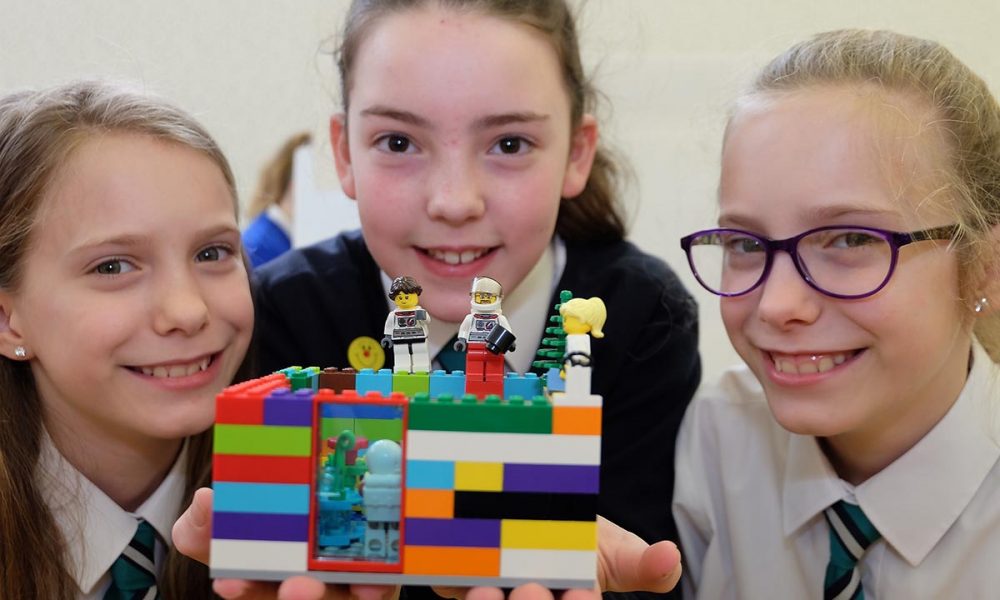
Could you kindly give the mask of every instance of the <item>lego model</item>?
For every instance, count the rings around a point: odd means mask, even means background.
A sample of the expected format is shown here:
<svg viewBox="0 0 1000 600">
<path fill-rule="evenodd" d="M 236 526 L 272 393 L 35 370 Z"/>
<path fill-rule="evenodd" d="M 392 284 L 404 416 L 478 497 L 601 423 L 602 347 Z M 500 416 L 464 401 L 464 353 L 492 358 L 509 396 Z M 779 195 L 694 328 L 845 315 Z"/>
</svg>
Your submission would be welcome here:
<svg viewBox="0 0 1000 600">
<path fill-rule="evenodd" d="M 458 351 L 466 351 L 466 392 L 481 397 L 492 394 L 502 393 L 502 384 L 504 373 L 504 352 L 515 350 L 515 339 L 509 323 L 501 310 L 502 288 L 497 281 L 488 277 L 476 277 L 473 281 L 470 293 L 471 301 L 471 312 L 465 318 L 460 326 L 454 348 Z"/>
<path fill-rule="evenodd" d="M 502 376 L 498 394 L 482 398 L 468 394 L 465 373 L 326 370 L 292 367 L 227 388 L 217 397 L 213 471 L 214 491 L 211 576 L 279 581 L 301 573 L 332 583 L 511 587 L 534 581 L 551 588 L 594 588 L 596 575 L 596 522 L 601 446 L 601 398 L 585 390 L 549 394 L 536 374 Z M 589 325 L 598 336 L 601 325 Z"/>
<path fill-rule="evenodd" d="M 413 278 L 408 276 L 401 276 L 392 281 L 388 297 L 396 304 L 397 308 L 390 312 L 386 320 L 381 346 L 385 348 L 394 348 L 394 372 L 405 372 L 409 373 L 430 371 L 430 361 L 426 342 L 430 317 L 427 312 L 418 305 L 419 297 L 423 290 Z"/>
</svg>

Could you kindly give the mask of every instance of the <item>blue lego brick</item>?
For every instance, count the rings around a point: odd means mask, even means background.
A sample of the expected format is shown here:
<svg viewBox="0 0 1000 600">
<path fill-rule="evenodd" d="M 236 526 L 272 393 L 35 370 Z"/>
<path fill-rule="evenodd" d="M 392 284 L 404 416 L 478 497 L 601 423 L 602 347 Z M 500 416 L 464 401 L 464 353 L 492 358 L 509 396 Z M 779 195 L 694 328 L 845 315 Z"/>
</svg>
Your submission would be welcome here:
<svg viewBox="0 0 1000 600">
<path fill-rule="evenodd" d="M 519 396 L 523 398 L 532 398 L 542 395 L 542 383 L 537 374 L 533 373 L 529 373 L 522 375 L 515 373 L 507 373 L 504 378 L 504 398 L 509 399 L 515 396 Z"/>
<path fill-rule="evenodd" d="M 383 406 L 359 404 L 349 404 L 321 403 L 320 408 L 322 418 L 370 419 L 382 419 L 397 420 L 402 419 L 404 409 L 400 406 Z"/>
<path fill-rule="evenodd" d="M 213 510 L 217 512 L 277 514 L 308 514 L 310 497 L 308 484 L 279 484 L 224 482 L 215 482 L 214 488 Z"/>
<path fill-rule="evenodd" d="M 411 489 L 431 489 L 452 490 L 455 486 L 455 463 L 450 461 L 408 460 L 406 464 L 406 488 Z"/>
<path fill-rule="evenodd" d="M 313 391 L 310 387 L 293 392 L 286 389 L 274 390 L 264 401 L 263 424 L 270 425 L 311 426 L 313 421 L 312 408 Z"/>
<path fill-rule="evenodd" d="M 457 398 L 463 396 L 465 392 L 466 379 L 464 371 L 454 371 L 450 374 L 442 370 L 435 370 L 430 375 L 430 381 L 429 394 L 430 398 L 436 398 L 443 395 L 450 395 Z"/>
<path fill-rule="evenodd" d="M 549 392 L 557 392 L 555 391 L 564 392 L 565 390 L 565 380 L 560 377 L 560 370 L 557 368 L 550 368 L 546 374 L 546 386 Z"/>
<path fill-rule="evenodd" d="M 371 369 L 363 369 L 357 374 L 356 381 L 356 389 L 358 394 L 363 396 L 368 392 L 373 391 L 378 392 L 386 396 L 392 393 L 393 382 L 392 371 L 388 369 L 380 369 L 377 373 Z"/>
</svg>

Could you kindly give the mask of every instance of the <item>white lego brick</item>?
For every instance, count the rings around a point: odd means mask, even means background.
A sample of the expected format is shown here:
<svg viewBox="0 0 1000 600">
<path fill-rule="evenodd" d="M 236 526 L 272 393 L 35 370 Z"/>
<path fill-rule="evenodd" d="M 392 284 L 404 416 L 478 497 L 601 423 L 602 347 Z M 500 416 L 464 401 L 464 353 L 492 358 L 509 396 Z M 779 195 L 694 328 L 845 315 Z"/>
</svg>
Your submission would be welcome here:
<svg viewBox="0 0 1000 600">
<path fill-rule="evenodd" d="M 428 460 L 453 461 L 457 458 L 463 461 L 529 464 L 600 465 L 601 436 L 505 433 L 487 432 L 465 432 L 410 430 L 407 434 L 407 460 Z"/>
<path fill-rule="evenodd" d="M 211 567 L 213 571 L 219 569 L 234 569 L 271 572 L 278 571 L 304 572 L 308 570 L 308 542 L 234 540 L 222 539 L 212 539 L 211 544 Z"/>
<path fill-rule="evenodd" d="M 533 550 L 501 549 L 500 577 L 505 578 L 550 579 L 566 578 L 596 582 L 597 559 L 595 551 L 551 550 Z"/>
</svg>

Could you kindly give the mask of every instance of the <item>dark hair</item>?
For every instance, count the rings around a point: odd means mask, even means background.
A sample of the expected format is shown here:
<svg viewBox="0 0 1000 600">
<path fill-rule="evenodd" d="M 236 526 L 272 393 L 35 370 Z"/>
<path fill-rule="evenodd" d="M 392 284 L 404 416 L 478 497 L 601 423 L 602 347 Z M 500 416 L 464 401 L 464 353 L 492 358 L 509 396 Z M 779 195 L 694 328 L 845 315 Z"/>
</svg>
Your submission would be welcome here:
<svg viewBox="0 0 1000 600">
<path fill-rule="evenodd" d="M 423 291 L 422 287 L 418 284 L 414 278 L 409 276 L 401 276 L 394 279 L 391 285 L 388 295 L 389 299 L 394 299 L 399 293 L 414 294 L 420 295 Z"/>
<path fill-rule="evenodd" d="M 0 99 L 0 288 L 11 293 L 18 290 L 36 216 L 48 188 L 74 150 L 92 137 L 115 132 L 143 135 L 196 150 L 212 160 L 221 171 L 232 192 L 235 212 L 236 202 L 234 179 L 228 163 L 208 133 L 187 114 L 160 100 L 107 83 L 83 81 L 43 90 L 16 93 Z M 67 543 L 35 481 L 43 431 L 42 408 L 29 362 L 0 357 L 0 574 L 0 598 L 41 598 L 57 600 L 77 598 L 76 586 L 65 564 Z M 207 567 L 170 550 L 159 587 L 164 598 L 212 598 Z M 185 492 L 179 510 L 190 503 L 195 489 L 210 484 L 211 430 L 188 438 Z"/>
<path fill-rule="evenodd" d="M 371 29 L 380 19 L 390 14 L 417 9 L 433 3 L 447 9 L 459 11 L 474 11 L 523 24 L 543 34 L 550 41 L 562 67 L 563 79 L 571 104 L 571 125 L 574 129 L 580 125 L 583 115 L 594 110 L 597 102 L 597 92 L 584 74 L 580 54 L 574 16 L 564 0 L 353 0 L 349 9 L 336 57 L 340 78 L 343 107 L 347 112 L 357 50 Z M 621 159 L 612 155 L 606 148 L 598 146 L 585 189 L 575 198 L 562 198 L 556 224 L 556 233 L 569 241 L 589 241 L 618 240 L 624 238 L 626 231 L 625 211 L 619 199 L 622 172 Z"/>
</svg>

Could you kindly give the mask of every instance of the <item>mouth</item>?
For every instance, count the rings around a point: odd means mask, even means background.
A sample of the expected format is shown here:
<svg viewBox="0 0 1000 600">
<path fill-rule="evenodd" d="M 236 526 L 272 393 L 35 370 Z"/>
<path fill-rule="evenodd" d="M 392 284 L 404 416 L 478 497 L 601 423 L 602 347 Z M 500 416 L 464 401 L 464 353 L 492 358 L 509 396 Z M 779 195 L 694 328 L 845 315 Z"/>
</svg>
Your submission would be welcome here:
<svg viewBox="0 0 1000 600">
<path fill-rule="evenodd" d="M 764 352 L 772 363 L 776 372 L 792 375 L 808 375 L 828 372 L 853 360 L 862 353 L 864 349 L 854 349 L 856 350 L 833 352 L 818 352 L 787 354 L 768 351 Z"/>
<path fill-rule="evenodd" d="M 161 364 L 136 366 L 128 366 L 127 368 L 132 371 L 150 377 L 161 379 L 179 378 L 191 376 L 207 370 L 218 356 L 218 353 L 207 355 L 189 362 L 177 362 Z"/>
<path fill-rule="evenodd" d="M 417 250 L 431 259 L 445 264 L 449 266 L 456 266 L 470 264 L 489 255 L 497 250 L 499 246 L 492 247 L 481 247 L 452 249 L 436 248 L 427 248 L 417 247 Z"/>
</svg>

